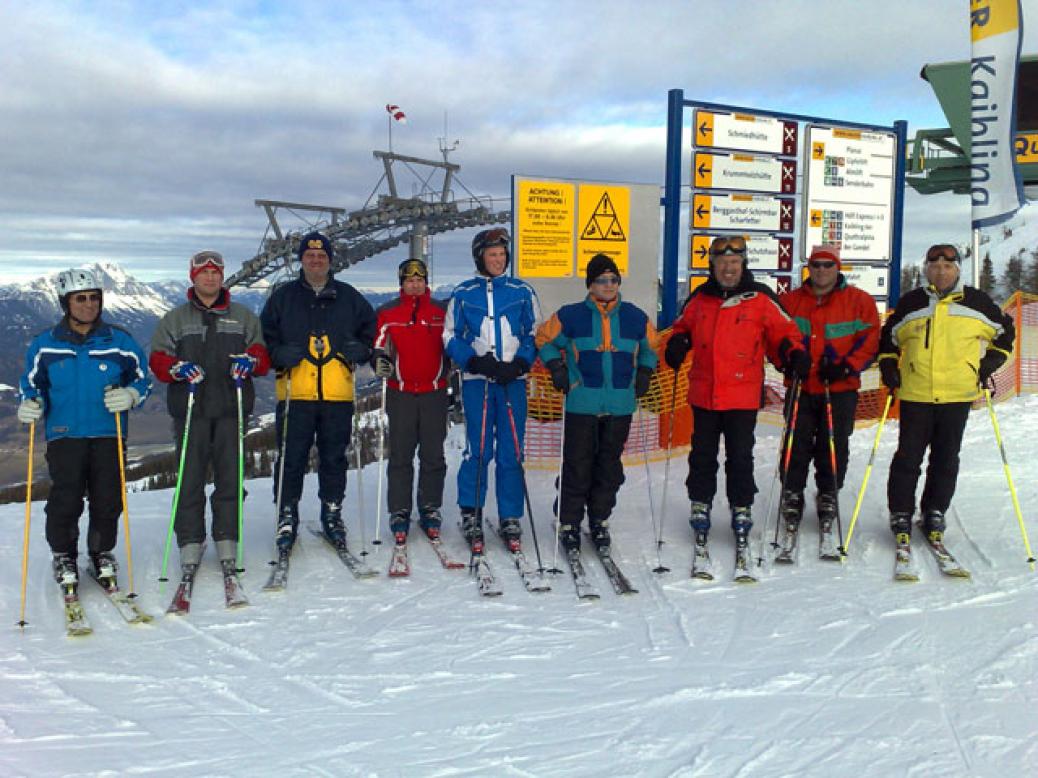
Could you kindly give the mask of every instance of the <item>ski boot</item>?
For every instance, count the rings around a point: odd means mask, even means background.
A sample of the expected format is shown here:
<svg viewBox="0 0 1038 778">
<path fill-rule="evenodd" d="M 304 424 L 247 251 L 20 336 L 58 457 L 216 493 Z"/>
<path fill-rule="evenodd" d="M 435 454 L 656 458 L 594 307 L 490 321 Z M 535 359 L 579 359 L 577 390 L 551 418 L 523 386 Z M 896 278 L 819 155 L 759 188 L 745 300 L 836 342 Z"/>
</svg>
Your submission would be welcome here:
<svg viewBox="0 0 1038 778">
<path fill-rule="evenodd" d="M 469 544 L 473 554 L 478 554 L 482 553 L 484 540 L 481 517 L 476 508 L 461 508 L 461 527 L 463 536 Z"/>
<path fill-rule="evenodd" d="M 559 539 L 562 546 L 565 551 L 579 551 L 581 542 L 579 525 L 566 522 L 561 522 L 559 528 Z"/>
<path fill-rule="evenodd" d="M 510 552 L 515 553 L 521 551 L 521 523 L 519 518 L 507 518 L 501 520 L 499 531 L 500 535 L 505 542 Z"/>
<path fill-rule="evenodd" d="M 287 550 L 291 550 L 296 540 L 299 520 L 298 509 L 298 503 L 287 503 L 282 506 L 278 520 L 276 531 L 275 541 L 279 549 Z"/>
<path fill-rule="evenodd" d="M 606 556 L 610 555 L 611 545 L 611 540 L 609 530 L 608 520 L 594 521 L 589 518 L 589 532 L 592 542 L 595 546 L 599 554 Z"/>
<path fill-rule="evenodd" d="M 419 509 L 419 526 L 426 534 L 430 539 L 435 540 L 440 537 L 442 522 L 442 517 L 439 507 L 425 506 Z"/>
<path fill-rule="evenodd" d="M 786 528 L 792 531 L 796 531 L 802 518 L 804 507 L 804 497 L 802 492 L 791 490 L 784 490 L 781 496 L 779 511 L 780 519 L 784 524 Z"/>
<path fill-rule="evenodd" d="M 834 491 L 819 491 L 816 497 L 816 510 L 819 521 L 820 530 L 823 534 L 831 531 L 833 525 L 836 520 L 838 511 L 838 494 Z"/>
<path fill-rule="evenodd" d="M 896 512 L 892 511 L 889 519 L 891 531 L 899 538 L 898 542 L 900 543 L 900 536 L 903 535 L 910 540 L 911 528 L 912 512 Z"/>
<path fill-rule="evenodd" d="M 110 581 L 114 583 L 118 567 L 114 555 L 110 552 L 90 553 L 91 562 L 93 566 L 94 576 L 101 581 Z"/>
<path fill-rule="evenodd" d="M 732 507 L 732 518 L 731 523 L 735 538 L 735 571 L 734 580 L 738 582 L 753 582 L 757 580 L 755 575 L 751 571 L 751 561 L 749 543 L 749 537 L 752 526 L 751 508 L 747 506 Z"/>
<path fill-rule="evenodd" d="M 709 529 L 711 525 L 710 512 L 710 505 L 702 502 L 692 501 L 690 512 L 690 523 L 694 536 L 692 577 L 712 581 L 714 577 L 707 545 Z"/>
<path fill-rule="evenodd" d="M 320 516 L 320 521 L 324 535 L 335 546 L 343 546 L 346 542 L 346 532 L 342 517 L 342 507 L 340 503 L 322 501 Z"/>
<path fill-rule="evenodd" d="M 946 527 L 945 517 L 943 512 L 935 510 L 924 510 L 923 528 L 931 542 L 939 543 L 943 543 L 943 533 Z"/>
<path fill-rule="evenodd" d="M 410 525 L 410 511 L 406 510 L 399 510 L 390 514 L 390 531 L 393 535 L 397 545 L 401 545 L 400 537 L 402 536 L 404 544 L 406 542 Z"/>
<path fill-rule="evenodd" d="M 67 593 L 75 593 L 78 587 L 78 568 L 76 555 L 68 553 L 54 553 L 52 561 L 52 566 L 56 582 Z"/>
</svg>

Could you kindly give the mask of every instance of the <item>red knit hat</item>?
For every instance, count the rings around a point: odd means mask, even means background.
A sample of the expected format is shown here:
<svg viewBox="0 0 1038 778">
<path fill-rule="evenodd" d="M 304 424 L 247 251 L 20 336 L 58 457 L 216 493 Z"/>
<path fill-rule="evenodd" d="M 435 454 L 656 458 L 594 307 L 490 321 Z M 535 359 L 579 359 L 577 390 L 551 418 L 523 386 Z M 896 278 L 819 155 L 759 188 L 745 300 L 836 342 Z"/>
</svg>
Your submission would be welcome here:
<svg viewBox="0 0 1038 778">
<path fill-rule="evenodd" d="M 807 260 L 830 260 L 835 262 L 837 269 L 841 269 L 840 250 L 838 246 L 830 244 L 825 244 L 813 247 Z"/>
</svg>

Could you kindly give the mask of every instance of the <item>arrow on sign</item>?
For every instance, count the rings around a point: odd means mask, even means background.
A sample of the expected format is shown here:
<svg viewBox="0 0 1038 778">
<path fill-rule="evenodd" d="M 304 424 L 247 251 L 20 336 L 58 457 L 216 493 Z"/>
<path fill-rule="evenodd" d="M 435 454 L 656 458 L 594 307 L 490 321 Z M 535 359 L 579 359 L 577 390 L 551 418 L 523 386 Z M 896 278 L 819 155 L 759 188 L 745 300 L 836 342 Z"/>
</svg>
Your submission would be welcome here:
<svg viewBox="0 0 1038 778">
<path fill-rule="evenodd" d="M 696 215 L 702 219 L 704 217 L 709 213 L 709 209 L 704 207 L 703 205 L 699 205 L 696 210 Z"/>
<path fill-rule="evenodd" d="M 701 244 L 694 252 L 701 258 L 707 257 L 708 252 L 707 248 Z"/>
<path fill-rule="evenodd" d="M 708 123 L 704 121 L 698 128 L 701 135 L 706 135 L 710 129 Z"/>
<path fill-rule="evenodd" d="M 704 163 L 700 163 L 699 167 L 697 168 L 697 172 L 700 177 L 704 177 L 708 173 L 712 172 L 712 168 L 706 168 Z"/>
</svg>

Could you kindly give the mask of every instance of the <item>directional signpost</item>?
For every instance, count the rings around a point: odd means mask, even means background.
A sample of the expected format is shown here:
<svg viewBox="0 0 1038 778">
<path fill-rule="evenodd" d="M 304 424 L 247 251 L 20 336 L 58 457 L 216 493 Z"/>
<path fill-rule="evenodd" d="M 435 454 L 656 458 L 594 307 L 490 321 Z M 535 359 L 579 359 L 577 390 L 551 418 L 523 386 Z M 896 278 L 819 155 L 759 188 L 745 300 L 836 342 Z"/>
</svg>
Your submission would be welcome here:
<svg viewBox="0 0 1038 778">
<path fill-rule="evenodd" d="M 788 272 L 792 270 L 793 256 L 793 239 L 789 237 L 780 237 L 773 234 L 747 236 L 747 265 L 751 270 L 776 271 L 780 270 Z M 690 268 L 697 270 L 707 270 L 709 266 L 708 259 L 709 244 L 721 233 L 696 233 L 691 236 L 690 247 L 691 257 Z"/>
<path fill-rule="evenodd" d="M 732 190 L 791 194 L 796 191 L 797 165 L 793 160 L 786 161 L 770 156 L 705 152 L 697 151 L 694 155 L 693 171 L 695 188 L 714 188 Z"/>
</svg>

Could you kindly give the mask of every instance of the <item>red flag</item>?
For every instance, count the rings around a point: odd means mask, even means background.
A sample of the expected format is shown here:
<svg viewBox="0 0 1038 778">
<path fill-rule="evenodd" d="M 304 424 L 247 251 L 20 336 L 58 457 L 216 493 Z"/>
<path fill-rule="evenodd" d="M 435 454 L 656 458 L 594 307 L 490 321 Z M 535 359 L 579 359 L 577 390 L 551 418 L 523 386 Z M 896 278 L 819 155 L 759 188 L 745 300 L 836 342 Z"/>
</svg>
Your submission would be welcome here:
<svg viewBox="0 0 1038 778">
<path fill-rule="evenodd" d="M 386 104 L 386 110 L 393 118 L 393 119 L 402 124 L 406 124 L 406 116 L 399 106 L 392 104 Z"/>
</svg>

